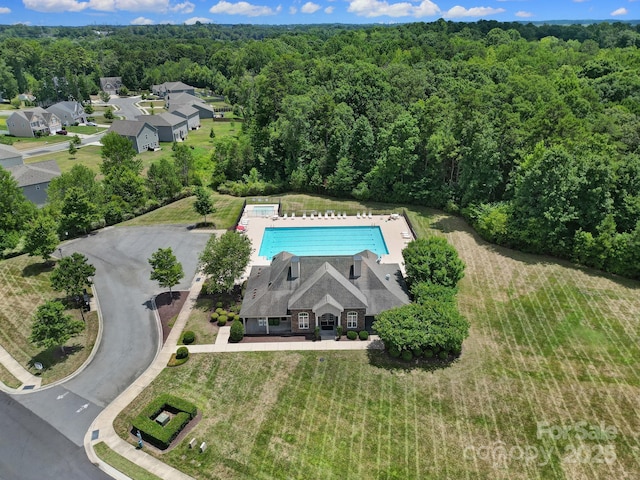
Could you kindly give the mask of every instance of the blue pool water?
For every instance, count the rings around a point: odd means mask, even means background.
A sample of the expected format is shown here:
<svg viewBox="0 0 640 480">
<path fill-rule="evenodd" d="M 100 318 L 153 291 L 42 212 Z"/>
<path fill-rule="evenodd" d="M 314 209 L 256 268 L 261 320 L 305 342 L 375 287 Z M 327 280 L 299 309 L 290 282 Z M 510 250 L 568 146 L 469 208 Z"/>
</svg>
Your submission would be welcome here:
<svg viewBox="0 0 640 480">
<path fill-rule="evenodd" d="M 269 227 L 265 229 L 258 256 L 264 256 L 270 260 L 273 256 L 282 251 L 286 251 L 299 256 L 342 255 L 352 255 L 367 249 L 372 251 L 379 255 L 389 254 L 383 235 L 379 226 L 341 226 L 339 227 Z"/>
</svg>

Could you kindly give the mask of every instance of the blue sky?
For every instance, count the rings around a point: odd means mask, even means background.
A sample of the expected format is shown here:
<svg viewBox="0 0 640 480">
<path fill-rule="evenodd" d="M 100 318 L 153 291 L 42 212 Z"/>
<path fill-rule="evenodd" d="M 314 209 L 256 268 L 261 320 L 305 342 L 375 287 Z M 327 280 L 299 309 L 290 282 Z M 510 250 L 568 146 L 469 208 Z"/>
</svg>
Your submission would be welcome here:
<svg viewBox="0 0 640 480">
<path fill-rule="evenodd" d="M 354 0 L 0 0 L 0 24 L 24 23 L 30 25 L 115 25 L 176 24 L 208 23 L 231 24 L 243 23 L 258 24 L 347 23 L 400 23 L 420 21 L 430 22 L 442 18 L 455 21 L 475 21 L 479 19 L 493 19 L 499 21 L 527 20 L 531 21 L 591 19 L 635 20 L 640 19 L 640 0 Z"/>
</svg>

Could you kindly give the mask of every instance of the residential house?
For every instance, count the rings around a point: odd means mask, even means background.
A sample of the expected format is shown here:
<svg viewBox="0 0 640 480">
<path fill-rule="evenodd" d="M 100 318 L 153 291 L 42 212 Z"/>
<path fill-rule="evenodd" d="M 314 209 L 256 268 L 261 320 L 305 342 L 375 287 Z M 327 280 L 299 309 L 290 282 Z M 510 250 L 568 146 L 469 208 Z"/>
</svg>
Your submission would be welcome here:
<svg viewBox="0 0 640 480">
<path fill-rule="evenodd" d="M 87 119 L 87 116 L 81 103 L 74 101 L 62 101 L 50 106 L 45 110 L 56 115 L 65 126 L 72 125 L 76 123 L 86 123 Z"/>
<path fill-rule="evenodd" d="M 156 95 L 161 98 L 164 98 L 168 95 L 172 93 L 179 93 L 183 92 L 188 94 L 195 95 L 195 87 L 190 86 L 182 82 L 178 81 L 179 82 L 166 82 L 162 84 L 158 85 L 152 85 L 152 93 Z"/>
<path fill-rule="evenodd" d="M 99 81 L 100 81 L 100 86 L 101 90 L 112 95 L 117 94 L 120 88 L 124 86 L 121 77 L 101 77 Z"/>
<path fill-rule="evenodd" d="M 52 179 L 60 175 L 60 170 L 55 160 L 46 161 L 29 164 L 23 164 L 12 166 L 6 169 L 10 172 L 25 195 L 27 199 L 39 206 L 43 206 L 47 201 L 47 189 L 49 184 Z"/>
<path fill-rule="evenodd" d="M 199 110 L 194 107 L 190 105 L 183 105 L 170 111 L 170 113 L 181 117 L 187 119 L 187 125 L 189 130 L 195 130 L 199 129 L 201 125 L 200 122 Z"/>
<path fill-rule="evenodd" d="M 166 102 L 166 106 L 169 111 L 185 106 L 191 106 L 198 111 L 200 119 L 209 118 L 215 118 L 216 113 L 213 107 L 205 102 L 201 99 L 193 95 L 186 93 L 177 93 L 169 95 L 165 98 Z"/>
<path fill-rule="evenodd" d="M 7 119 L 7 125 L 10 135 L 18 137 L 32 137 L 52 134 L 61 129 L 62 124 L 59 118 L 53 113 L 47 111 L 39 106 L 35 108 L 13 112 Z"/>
<path fill-rule="evenodd" d="M 355 255 L 335 256 L 296 256 L 285 251 L 276 255 L 269 266 L 253 266 L 250 272 L 245 295 L 239 315 L 244 324 L 246 333 L 251 334 L 313 333 L 316 326 L 323 330 L 333 330 L 341 324 L 343 331 L 370 329 L 375 316 L 383 311 L 410 303 L 406 287 L 399 265 L 378 263 L 378 256 L 373 252 L 366 250 Z"/>
<path fill-rule="evenodd" d="M 35 102 L 36 98 L 35 96 L 27 93 L 23 93 L 18 95 L 18 99 L 22 102 L 31 102 L 31 103 Z"/>
<path fill-rule="evenodd" d="M 167 112 L 161 114 L 151 115 L 142 115 L 137 117 L 137 120 L 143 121 L 155 127 L 158 133 L 158 137 L 161 142 L 167 142 L 182 141 L 187 138 L 188 132 L 187 119 L 171 113 Z"/>
<path fill-rule="evenodd" d="M 23 156 L 17 149 L 10 145 L 0 144 L 0 166 L 6 169 L 6 168 L 15 166 L 23 164 Z"/>
<path fill-rule="evenodd" d="M 157 128 L 145 121 L 139 120 L 114 120 L 108 131 L 109 132 L 115 132 L 122 136 L 127 138 L 131 141 L 136 152 L 139 153 L 150 150 L 155 150 L 159 148 L 159 140 Z"/>
</svg>

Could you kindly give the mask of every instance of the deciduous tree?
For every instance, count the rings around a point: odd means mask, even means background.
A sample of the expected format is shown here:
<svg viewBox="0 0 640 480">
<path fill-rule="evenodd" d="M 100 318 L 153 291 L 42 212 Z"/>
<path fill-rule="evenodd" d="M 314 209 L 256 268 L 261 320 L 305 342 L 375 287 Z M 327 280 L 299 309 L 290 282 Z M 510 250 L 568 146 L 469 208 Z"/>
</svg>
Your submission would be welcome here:
<svg viewBox="0 0 640 480">
<path fill-rule="evenodd" d="M 177 259 L 173 253 L 172 249 L 169 247 L 164 249 L 160 248 L 152 254 L 148 261 L 152 268 L 150 279 L 158 282 L 160 287 L 168 287 L 171 300 L 173 300 L 171 288 L 179 283 L 184 276 L 183 266 Z"/>
<path fill-rule="evenodd" d="M 63 313 L 65 309 L 61 302 L 53 301 L 49 301 L 38 307 L 34 315 L 32 329 L 29 340 L 40 347 L 47 349 L 60 345 L 64 354 L 64 344 L 71 338 L 84 330 L 85 324 L 81 321 L 75 320 L 68 314 Z"/>
<path fill-rule="evenodd" d="M 213 201 L 209 192 L 203 187 L 196 188 L 196 199 L 194 203 L 194 209 L 198 214 L 203 215 L 204 219 L 204 224 L 206 224 L 206 218 L 208 214 L 213 214 L 216 210 Z"/>
<path fill-rule="evenodd" d="M 25 236 L 24 250 L 31 256 L 41 256 L 45 262 L 49 261 L 51 255 L 59 243 L 59 238 L 57 233 L 58 225 L 52 217 L 41 212 L 28 224 Z"/>
<path fill-rule="evenodd" d="M 213 233 L 200 256 L 200 265 L 204 274 L 210 276 L 205 284 L 207 293 L 217 293 L 228 292 L 232 289 L 236 279 L 241 276 L 248 264 L 251 253 L 251 241 L 245 236 L 235 232 L 229 231 L 218 237 Z"/>
<path fill-rule="evenodd" d="M 455 287 L 464 274 L 465 265 L 459 257 L 454 247 L 448 243 L 446 238 L 432 236 L 425 238 L 420 238 L 410 242 L 402 252 L 405 264 L 407 282 L 411 285 L 422 282 L 427 282 L 450 287 Z"/>
<path fill-rule="evenodd" d="M 68 298 L 78 297 L 83 293 L 83 289 L 92 283 L 90 279 L 95 273 L 95 267 L 88 263 L 88 258 L 84 255 L 75 251 L 74 254 L 61 258 L 51 275 L 51 283 L 54 290 L 66 292 Z"/>
</svg>

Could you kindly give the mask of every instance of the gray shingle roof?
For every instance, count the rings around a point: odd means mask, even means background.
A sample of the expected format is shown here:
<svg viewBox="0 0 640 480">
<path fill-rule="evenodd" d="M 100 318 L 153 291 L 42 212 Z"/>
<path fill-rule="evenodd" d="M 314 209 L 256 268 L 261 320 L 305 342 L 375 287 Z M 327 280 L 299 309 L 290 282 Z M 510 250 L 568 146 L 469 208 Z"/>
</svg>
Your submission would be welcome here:
<svg viewBox="0 0 640 480">
<path fill-rule="evenodd" d="M 154 115 L 143 115 L 136 117 L 140 121 L 144 121 L 151 125 L 156 127 L 165 126 L 175 127 L 187 121 L 184 118 L 168 112 L 163 112 L 165 113 Z"/>
<path fill-rule="evenodd" d="M 180 92 L 178 93 L 171 93 L 168 98 L 170 105 L 190 105 L 195 103 L 199 103 L 204 104 L 205 102 L 200 98 L 185 92 Z"/>
<path fill-rule="evenodd" d="M 22 157 L 22 154 L 14 147 L 10 145 L 0 144 L 0 159 L 6 159 L 18 157 Z"/>
<path fill-rule="evenodd" d="M 194 115 L 198 115 L 199 110 L 188 104 L 185 104 L 171 109 L 169 112 L 180 116 L 184 116 L 186 118 L 190 117 Z"/>
<path fill-rule="evenodd" d="M 6 168 L 12 175 L 16 181 L 19 187 L 23 187 L 50 182 L 54 178 L 60 175 L 60 170 L 55 160 L 51 160 L 29 164 L 24 164 Z"/>
<path fill-rule="evenodd" d="M 398 264 L 379 264 L 375 253 L 367 250 L 358 254 L 361 258 L 361 274 L 357 278 L 353 276 L 354 256 L 319 256 L 299 257 L 300 267 L 300 276 L 293 279 L 290 274 L 290 266 L 293 255 L 287 252 L 282 252 L 275 256 L 270 266 L 256 266 L 252 268 L 241 310 L 240 317 L 267 317 L 287 316 L 292 309 L 312 309 L 316 306 L 327 303 L 345 308 L 365 308 L 366 315 L 375 315 L 381 312 L 411 302 Z"/>
<path fill-rule="evenodd" d="M 123 136 L 136 137 L 144 127 L 147 122 L 140 120 L 114 120 L 112 124 L 108 130 L 108 132 L 115 132 Z M 152 125 L 148 124 L 151 128 L 155 130 L 156 129 Z"/>
</svg>

